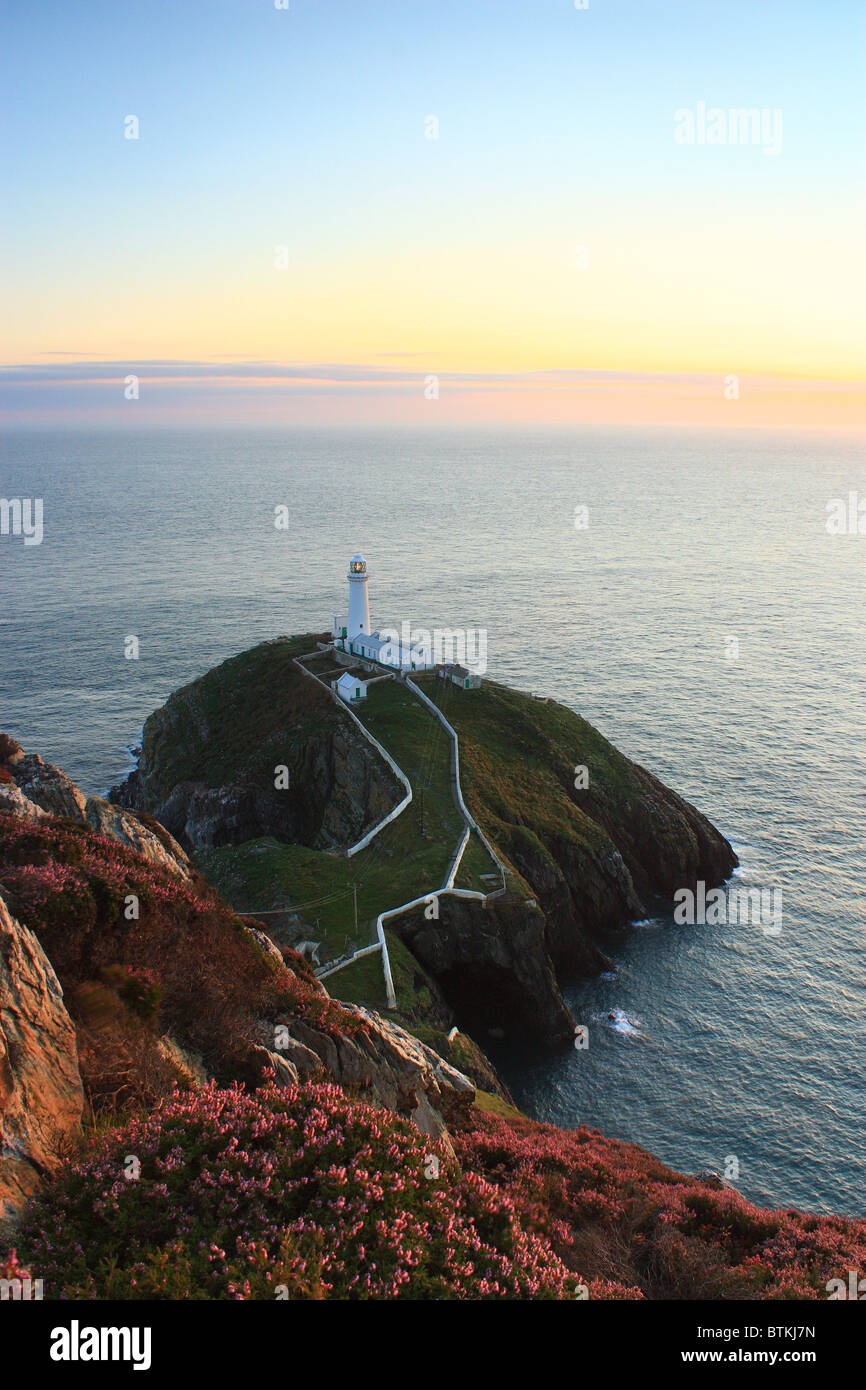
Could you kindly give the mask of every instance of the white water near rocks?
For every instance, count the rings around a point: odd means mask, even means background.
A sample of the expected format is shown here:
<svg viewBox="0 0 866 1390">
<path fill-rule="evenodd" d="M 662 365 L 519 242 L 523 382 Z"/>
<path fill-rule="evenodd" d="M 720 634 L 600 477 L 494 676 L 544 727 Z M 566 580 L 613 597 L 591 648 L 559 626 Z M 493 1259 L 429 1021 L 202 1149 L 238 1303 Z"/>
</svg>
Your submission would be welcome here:
<svg viewBox="0 0 866 1390">
<path fill-rule="evenodd" d="M 783 890 L 783 931 L 773 938 L 756 927 L 676 927 L 670 917 L 653 917 L 604 942 L 619 967 L 613 976 L 565 986 L 575 1016 L 590 1027 L 590 1049 L 532 1060 L 513 1037 L 498 1045 L 516 1096 L 529 1113 L 562 1124 L 586 1123 L 641 1144 L 687 1171 L 739 1162 L 738 1188 L 760 1202 L 862 1214 L 866 1207 L 863 1131 L 866 784 L 863 697 L 866 536 L 828 536 L 827 502 L 866 489 L 862 447 L 852 438 L 599 430 L 526 432 L 311 432 L 51 434 L 6 435 L 0 471 L 0 495 L 44 498 L 44 543 L 26 548 L 21 537 L 0 536 L 0 725 L 96 793 L 123 777 L 144 719 L 170 692 L 233 653 L 275 634 L 324 629 L 344 606 L 346 561 L 358 548 L 368 555 L 373 621 L 487 628 L 490 675 L 576 707 L 620 747 L 694 802 L 735 844 L 743 864 L 737 884 Z M 274 528 L 274 507 L 290 509 L 289 531 Z M 589 529 L 574 529 L 575 506 L 589 507 Z M 126 636 L 140 638 L 139 660 L 124 658 Z M 726 659 L 730 636 L 740 644 L 737 660 Z"/>
</svg>

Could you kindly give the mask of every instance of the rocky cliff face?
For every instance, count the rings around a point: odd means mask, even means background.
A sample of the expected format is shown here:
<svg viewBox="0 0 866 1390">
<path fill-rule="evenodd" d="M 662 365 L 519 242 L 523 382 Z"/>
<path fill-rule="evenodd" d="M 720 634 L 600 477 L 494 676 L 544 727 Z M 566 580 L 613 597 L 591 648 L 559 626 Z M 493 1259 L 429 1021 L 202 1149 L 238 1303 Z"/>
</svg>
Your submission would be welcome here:
<svg viewBox="0 0 866 1390">
<path fill-rule="evenodd" d="M 446 712 L 460 739 L 462 777 L 467 803 L 502 855 L 517 870 L 544 913 L 546 946 L 557 969 L 592 974 L 608 965 L 594 934 L 646 916 L 657 902 L 670 903 L 678 887 L 693 887 L 698 879 L 716 885 L 728 878 L 738 861 L 729 843 L 701 813 L 643 768 L 629 760 L 580 716 L 553 701 L 537 700 L 487 680 L 479 691 L 456 693 Z M 427 693 L 439 699 L 441 682 L 423 676 Z"/>
<path fill-rule="evenodd" d="M 61 1145 L 78 1130 L 84 1106 L 84 1093 L 79 1072 L 75 1029 L 65 1006 L 59 982 L 34 933 L 13 917 L 0 893 L 0 1223 L 17 1215 L 43 1175 L 57 1169 Z"/>
<path fill-rule="evenodd" d="M 139 768 L 109 794 L 112 803 L 152 815 L 192 853 L 241 843 L 264 836 L 321 849 L 345 847 L 355 842 L 402 799 L 403 791 L 387 766 L 321 687 L 296 667 L 293 656 L 315 648 L 314 636 L 270 642 L 229 661 L 173 695 L 145 724 Z"/>
<path fill-rule="evenodd" d="M 242 921 L 199 879 L 184 853 L 164 830 L 97 798 L 86 799 L 67 777 L 0 734 L 0 769 L 28 769 L 27 788 L 59 808 L 56 814 L 37 805 L 10 779 L 0 786 L 0 948 L 0 1223 L 14 1216 L 53 1168 L 65 1143 L 77 1133 L 86 1099 L 97 1114 L 155 1104 L 176 1083 L 194 1090 L 212 1079 L 257 1084 L 268 1069 L 283 1086 L 308 1078 L 332 1081 L 410 1119 L 425 1133 L 447 1141 L 447 1123 L 473 1103 L 475 1087 L 461 1072 L 400 1027 L 371 1011 L 340 1007 L 297 955 L 279 949 L 260 927 Z M 132 899 L 138 915 L 128 919 L 125 906 Z"/>
<path fill-rule="evenodd" d="M 394 920 L 390 926 L 434 979 L 455 1012 L 468 1029 L 526 1038 L 549 1046 L 569 1042 L 574 1038 L 574 1022 L 562 999 L 546 940 L 547 925 L 544 913 L 524 902 L 493 903 L 486 909 L 472 900 L 444 897 L 439 900 L 439 920 L 427 920 L 422 910 Z"/>
</svg>

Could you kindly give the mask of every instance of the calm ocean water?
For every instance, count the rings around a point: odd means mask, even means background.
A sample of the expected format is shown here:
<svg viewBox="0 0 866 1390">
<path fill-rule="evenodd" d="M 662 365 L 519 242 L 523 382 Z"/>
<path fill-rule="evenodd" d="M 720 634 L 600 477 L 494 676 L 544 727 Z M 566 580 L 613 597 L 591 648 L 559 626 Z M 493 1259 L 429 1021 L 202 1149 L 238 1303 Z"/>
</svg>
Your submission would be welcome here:
<svg viewBox="0 0 866 1390">
<path fill-rule="evenodd" d="M 591 1026 L 591 1049 L 537 1061 L 509 1059 L 508 1076 L 518 1100 L 531 1114 L 562 1124 L 585 1122 L 641 1144 L 688 1171 L 739 1161 L 738 1187 L 755 1201 L 866 1214 L 864 1143 L 866 869 L 866 742 L 863 729 L 865 537 L 826 534 L 827 501 L 866 489 L 862 447 L 850 438 L 599 430 L 510 433 L 302 432 L 6 435 L 0 467 L 0 495 L 44 498 L 43 545 L 0 536 L 0 724 L 92 791 L 102 791 L 124 774 L 144 719 L 171 691 L 232 653 L 273 635 L 326 627 L 344 603 L 346 561 L 359 548 L 368 557 L 373 620 L 487 627 L 490 675 L 578 708 L 621 748 L 695 802 L 739 849 L 742 885 L 783 890 L 782 934 L 765 937 L 757 927 L 683 927 L 655 918 L 607 942 L 620 967 L 614 977 L 567 987 L 575 1016 Z M 134 633 L 140 641 L 140 660 L 124 659 L 124 639 Z M 291 512 L 288 532 L 274 527 L 274 507 Z M 589 529 L 574 526 L 575 506 L 589 506 Z"/>
</svg>

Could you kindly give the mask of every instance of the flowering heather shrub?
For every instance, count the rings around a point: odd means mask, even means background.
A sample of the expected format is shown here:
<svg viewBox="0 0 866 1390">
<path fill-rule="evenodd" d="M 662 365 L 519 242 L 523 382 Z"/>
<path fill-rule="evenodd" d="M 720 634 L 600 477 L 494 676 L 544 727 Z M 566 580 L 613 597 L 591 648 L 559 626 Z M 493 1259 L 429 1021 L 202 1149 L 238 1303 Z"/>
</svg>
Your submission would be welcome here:
<svg viewBox="0 0 866 1390">
<path fill-rule="evenodd" d="M 508 1193 L 525 1228 L 545 1237 L 567 1265 L 580 1267 L 588 1278 L 597 1277 L 635 1286 L 649 1297 L 826 1299 L 826 1282 L 846 1270 L 866 1268 L 866 1221 L 759 1209 L 733 1190 L 716 1188 L 699 1179 L 678 1174 L 641 1149 L 584 1129 L 566 1131 L 528 1121 L 506 1120 L 475 1111 L 471 1127 L 454 1136 L 458 1158 Z"/>
<path fill-rule="evenodd" d="M 270 1082 L 253 1094 L 238 1086 L 177 1095 L 160 1111 L 92 1142 L 84 1158 L 32 1206 L 15 1239 L 21 1255 L 43 1280 L 46 1298 L 474 1298 L 573 1298 L 578 1282 L 543 1240 L 523 1230 L 509 1197 L 479 1174 L 460 1172 L 445 1150 L 393 1115 L 350 1100 L 334 1085 L 308 1085 L 281 1091 Z M 123 1176 L 128 1154 L 140 1160 L 140 1176 L 132 1181 Z"/>
</svg>

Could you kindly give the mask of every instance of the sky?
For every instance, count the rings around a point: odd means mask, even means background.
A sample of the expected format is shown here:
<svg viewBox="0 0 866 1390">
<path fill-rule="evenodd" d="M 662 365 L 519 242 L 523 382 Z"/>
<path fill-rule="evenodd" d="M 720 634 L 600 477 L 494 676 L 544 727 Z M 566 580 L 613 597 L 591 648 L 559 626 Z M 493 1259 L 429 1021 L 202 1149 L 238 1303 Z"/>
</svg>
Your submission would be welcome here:
<svg viewBox="0 0 866 1390">
<path fill-rule="evenodd" d="M 859 0 L 587 0 L 337 0 L 104 0 L 6 0 L 0 7 L 0 149 L 2 296 L 0 406 L 9 425 L 543 422 L 612 421 L 859 429 L 866 424 L 864 217 L 866 6 Z"/>
</svg>

